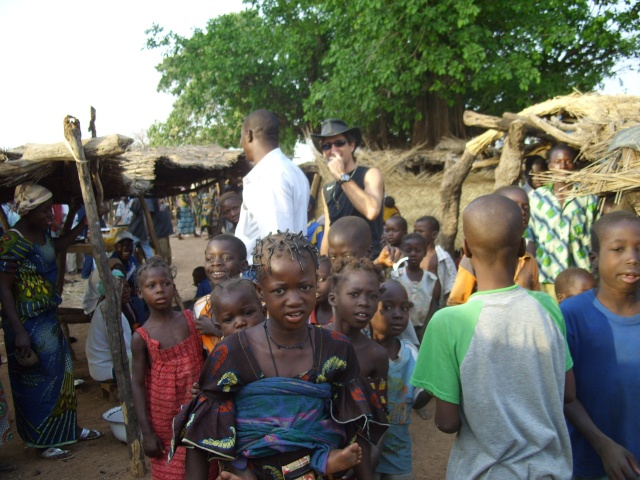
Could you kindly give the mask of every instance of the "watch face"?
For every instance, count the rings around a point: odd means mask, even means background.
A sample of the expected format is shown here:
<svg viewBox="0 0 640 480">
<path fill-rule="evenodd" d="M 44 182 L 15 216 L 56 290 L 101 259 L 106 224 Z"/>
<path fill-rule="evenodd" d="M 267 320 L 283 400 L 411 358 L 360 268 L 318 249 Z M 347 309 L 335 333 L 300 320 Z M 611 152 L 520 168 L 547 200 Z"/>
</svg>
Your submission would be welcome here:
<svg viewBox="0 0 640 480">
<path fill-rule="evenodd" d="M 341 183 L 342 182 L 345 182 L 350 180 L 350 178 L 348 174 L 342 174 L 340 178 Z"/>
</svg>

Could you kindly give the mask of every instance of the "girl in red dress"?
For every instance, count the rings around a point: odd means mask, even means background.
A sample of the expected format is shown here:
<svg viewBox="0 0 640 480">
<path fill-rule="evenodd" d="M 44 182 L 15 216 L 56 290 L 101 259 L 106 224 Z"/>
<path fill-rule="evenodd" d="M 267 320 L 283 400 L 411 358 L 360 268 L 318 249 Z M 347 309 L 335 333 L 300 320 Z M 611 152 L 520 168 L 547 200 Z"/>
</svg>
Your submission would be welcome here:
<svg viewBox="0 0 640 480">
<path fill-rule="evenodd" d="M 186 478 L 184 448 L 178 448 L 171 463 L 167 463 L 172 435 L 172 419 L 179 413 L 181 405 L 189 403 L 191 386 L 198 378 L 203 365 L 201 336 L 196 332 L 192 314 L 188 311 L 179 312 L 172 309 L 175 287 L 174 282 L 175 270 L 160 257 L 153 257 L 137 271 L 137 294 L 144 299 L 150 310 L 150 316 L 143 326 L 134 331 L 131 344 L 133 357 L 133 393 L 136 411 L 141 429 L 145 454 L 151 458 L 152 478 L 166 480 L 182 480 Z M 209 479 L 217 477 L 217 462 L 210 462 Z"/>
</svg>

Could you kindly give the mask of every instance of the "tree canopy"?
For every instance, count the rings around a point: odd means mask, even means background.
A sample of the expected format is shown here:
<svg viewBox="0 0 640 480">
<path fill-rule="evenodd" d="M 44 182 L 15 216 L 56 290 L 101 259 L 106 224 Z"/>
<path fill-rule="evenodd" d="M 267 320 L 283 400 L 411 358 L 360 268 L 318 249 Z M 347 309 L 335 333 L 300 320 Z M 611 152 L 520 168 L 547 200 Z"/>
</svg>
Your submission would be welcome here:
<svg viewBox="0 0 640 480">
<path fill-rule="evenodd" d="M 547 0 L 544 4 L 533 0 L 508 1 L 504 0 L 378 0 L 325 1 L 256 0 L 243 11 L 209 20 L 205 30 L 196 30 L 189 39 L 155 26 L 149 31 L 148 48 L 163 48 L 159 89 L 176 95 L 175 105 L 167 121 L 153 125 L 148 133 L 153 144 L 203 144 L 238 145 L 242 119 L 254 109 L 265 108 L 276 112 L 282 124 L 282 144 L 290 149 L 305 131 L 316 130 L 324 118 L 342 118 L 350 124 L 361 126 L 371 147 L 407 146 L 425 142 L 432 146 L 444 135 L 465 136 L 461 112 L 468 107 L 493 115 L 508 111 L 517 111 L 530 104 L 576 89 L 590 91 L 609 75 L 617 61 L 640 56 L 640 4 L 627 0 Z"/>
</svg>

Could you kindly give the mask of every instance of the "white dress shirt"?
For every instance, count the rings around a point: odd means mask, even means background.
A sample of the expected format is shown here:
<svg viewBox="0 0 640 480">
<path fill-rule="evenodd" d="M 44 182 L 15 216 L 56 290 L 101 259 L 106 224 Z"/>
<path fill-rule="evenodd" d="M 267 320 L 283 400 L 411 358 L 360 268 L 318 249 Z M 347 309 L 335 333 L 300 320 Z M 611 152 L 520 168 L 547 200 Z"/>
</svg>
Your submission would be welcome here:
<svg viewBox="0 0 640 480">
<path fill-rule="evenodd" d="M 307 224 L 307 210 L 309 198 L 309 183 L 302 170 L 287 157 L 277 148 L 267 154 L 243 179 L 243 201 L 238 224 L 236 228 L 235 235 L 243 241 L 247 247 L 248 261 L 252 264 L 252 253 L 257 240 L 277 231 L 306 232 Z"/>
</svg>

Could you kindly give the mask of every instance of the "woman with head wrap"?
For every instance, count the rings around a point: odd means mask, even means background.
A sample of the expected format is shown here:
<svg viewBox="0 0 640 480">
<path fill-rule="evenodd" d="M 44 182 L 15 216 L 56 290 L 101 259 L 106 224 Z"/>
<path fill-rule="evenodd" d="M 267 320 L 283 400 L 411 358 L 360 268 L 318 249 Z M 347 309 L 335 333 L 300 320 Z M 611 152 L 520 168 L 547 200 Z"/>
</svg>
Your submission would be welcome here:
<svg viewBox="0 0 640 480">
<path fill-rule="evenodd" d="M 68 233 L 51 241 L 49 230 L 53 221 L 52 204 L 52 193 L 44 187 L 30 183 L 17 186 L 15 193 L 15 208 L 22 218 L 0 240 L 0 302 L 2 306 L 2 325 L 4 329 L 10 379 L 14 401 L 17 432 L 28 446 L 43 449 L 42 457 L 57 459 L 73 457 L 70 452 L 58 447 L 87 439 L 100 438 L 102 432 L 77 428 L 76 399 L 70 353 L 56 316 L 56 308 L 62 300 L 55 290 L 57 272 L 56 252 L 67 247 L 79 232 L 87 225 L 84 220 Z"/>
</svg>

